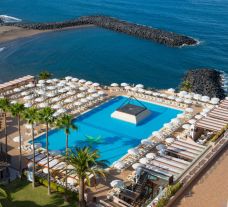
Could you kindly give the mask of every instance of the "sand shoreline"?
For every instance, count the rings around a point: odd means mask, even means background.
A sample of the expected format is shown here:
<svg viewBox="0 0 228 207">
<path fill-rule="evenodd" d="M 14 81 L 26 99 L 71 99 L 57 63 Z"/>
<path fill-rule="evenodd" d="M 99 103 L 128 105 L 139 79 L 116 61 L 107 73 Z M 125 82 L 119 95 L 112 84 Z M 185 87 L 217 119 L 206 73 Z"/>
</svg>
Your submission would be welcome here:
<svg viewBox="0 0 228 207">
<path fill-rule="evenodd" d="M 29 37 L 40 34 L 59 31 L 63 31 L 73 29 L 77 29 L 91 27 L 96 27 L 93 25 L 79 25 L 81 26 L 67 27 L 63 29 L 47 30 L 43 30 L 27 29 L 14 26 L 0 26 L 0 44 L 3 43 L 10 41 L 17 40 L 17 39 Z"/>
</svg>

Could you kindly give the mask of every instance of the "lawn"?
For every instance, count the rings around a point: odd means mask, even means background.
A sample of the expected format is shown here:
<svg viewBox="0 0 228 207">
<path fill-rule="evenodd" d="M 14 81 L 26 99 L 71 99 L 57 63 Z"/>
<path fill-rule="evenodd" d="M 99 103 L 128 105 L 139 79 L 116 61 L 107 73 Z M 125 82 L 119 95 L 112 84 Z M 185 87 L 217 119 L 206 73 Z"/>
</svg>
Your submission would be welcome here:
<svg viewBox="0 0 228 207">
<path fill-rule="evenodd" d="M 74 202 L 68 203 L 69 202 L 64 202 L 63 195 L 56 193 L 52 193 L 51 197 L 47 195 L 47 188 L 43 186 L 39 186 L 34 189 L 32 188 L 32 184 L 25 180 L 15 180 L 15 181 L 9 184 L 6 188 L 6 190 L 10 193 L 11 197 L 11 201 L 2 201 L 2 203 L 3 207 L 39 207 L 43 206 L 48 207 L 69 207 L 76 206 Z"/>
</svg>

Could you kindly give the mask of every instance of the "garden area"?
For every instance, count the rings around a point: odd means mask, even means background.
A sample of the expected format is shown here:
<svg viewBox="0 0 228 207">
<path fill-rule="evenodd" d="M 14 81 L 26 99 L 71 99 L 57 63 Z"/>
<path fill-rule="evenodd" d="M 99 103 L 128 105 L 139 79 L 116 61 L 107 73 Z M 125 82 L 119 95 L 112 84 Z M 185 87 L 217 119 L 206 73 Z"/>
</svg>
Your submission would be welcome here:
<svg viewBox="0 0 228 207">
<path fill-rule="evenodd" d="M 69 207 L 76 206 L 75 201 L 77 199 L 71 199 L 71 201 L 69 202 L 64 201 L 64 195 L 59 193 L 52 193 L 50 197 L 47 194 L 47 188 L 41 185 L 36 187 L 35 189 L 32 188 L 32 184 L 29 182 L 25 180 L 20 180 L 18 179 L 9 184 L 6 188 L 3 188 L 10 194 L 10 198 L 7 200 L 2 200 L 0 201 L 3 207 L 39 207 L 43 206 L 48 207 Z"/>
</svg>

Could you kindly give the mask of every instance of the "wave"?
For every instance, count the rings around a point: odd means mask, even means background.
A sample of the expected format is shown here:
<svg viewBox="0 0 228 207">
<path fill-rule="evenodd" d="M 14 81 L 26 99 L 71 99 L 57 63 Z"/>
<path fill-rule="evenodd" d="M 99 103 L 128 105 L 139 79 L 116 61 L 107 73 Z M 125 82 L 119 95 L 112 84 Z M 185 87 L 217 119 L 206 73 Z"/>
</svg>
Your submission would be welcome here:
<svg viewBox="0 0 228 207">
<path fill-rule="evenodd" d="M 19 22 L 23 21 L 21 19 L 14 17 L 6 15 L 0 15 L 0 20 L 1 20 L 5 23 Z"/>
<path fill-rule="evenodd" d="M 226 96 L 228 93 L 228 74 L 224 71 L 220 70 L 219 72 L 221 73 L 221 77 L 222 87 L 224 89 Z"/>
<path fill-rule="evenodd" d="M 0 47 L 0 52 L 2 52 L 5 48 L 6 47 L 2 47 L 1 49 Z"/>
</svg>

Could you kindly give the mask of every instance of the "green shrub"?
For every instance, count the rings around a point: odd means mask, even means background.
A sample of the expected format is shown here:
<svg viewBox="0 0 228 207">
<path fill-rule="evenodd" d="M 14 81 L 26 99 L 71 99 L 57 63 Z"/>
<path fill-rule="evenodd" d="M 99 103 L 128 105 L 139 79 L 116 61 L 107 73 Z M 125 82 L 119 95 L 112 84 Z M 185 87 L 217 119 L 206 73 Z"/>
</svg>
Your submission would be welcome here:
<svg viewBox="0 0 228 207">
<path fill-rule="evenodd" d="M 216 142 L 221 135 L 223 135 L 228 128 L 228 123 L 227 125 L 214 135 L 211 140 L 212 142 Z"/>
<path fill-rule="evenodd" d="M 163 198 L 159 199 L 158 204 L 157 202 L 156 207 L 163 207 L 167 204 L 169 199 L 165 197 L 161 197 Z"/>
<path fill-rule="evenodd" d="M 59 186 L 57 186 L 57 191 L 61 193 L 65 193 L 65 189 L 63 187 Z"/>
</svg>

